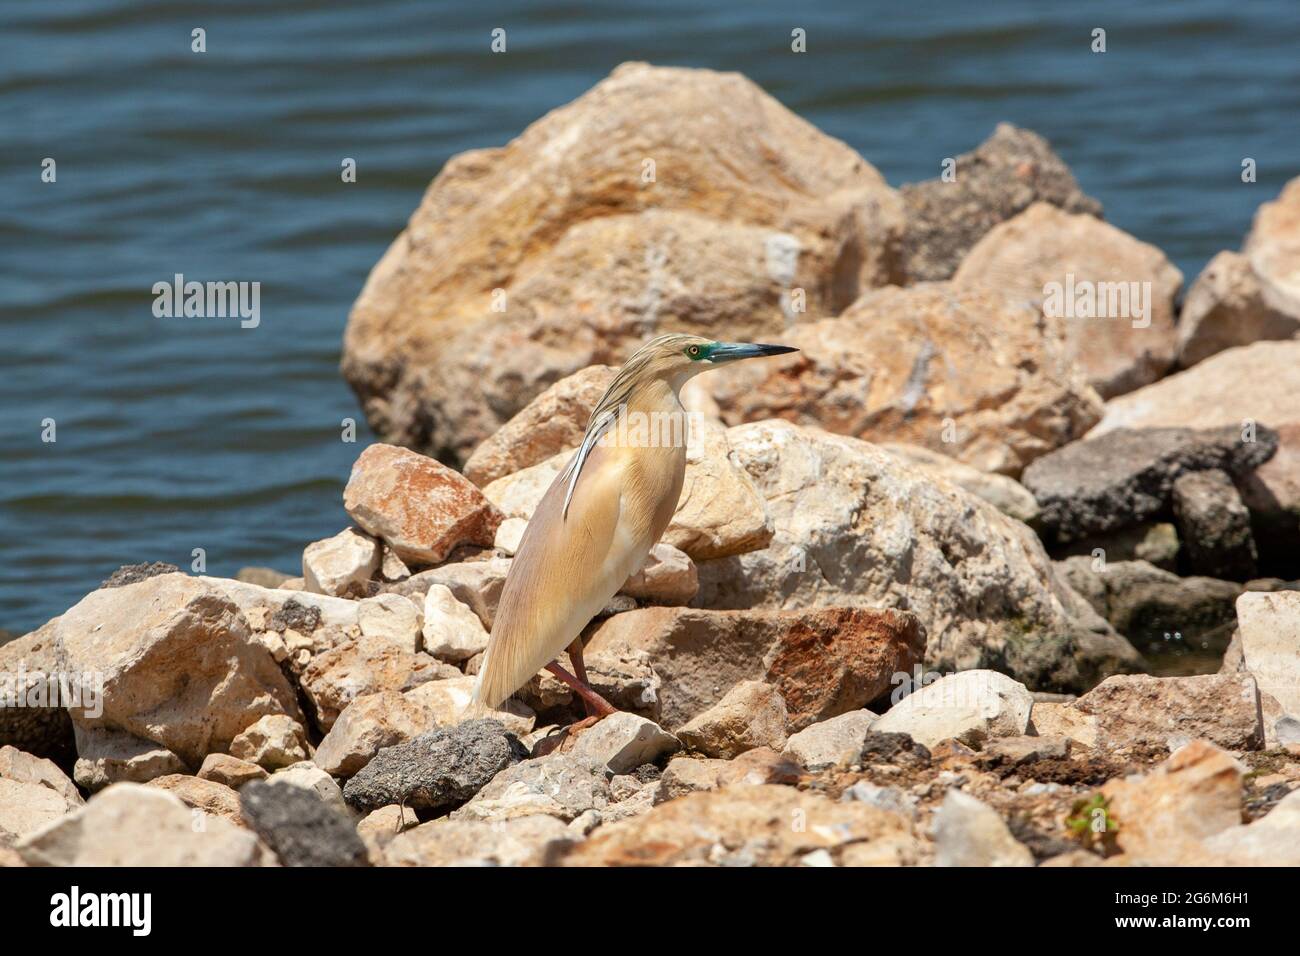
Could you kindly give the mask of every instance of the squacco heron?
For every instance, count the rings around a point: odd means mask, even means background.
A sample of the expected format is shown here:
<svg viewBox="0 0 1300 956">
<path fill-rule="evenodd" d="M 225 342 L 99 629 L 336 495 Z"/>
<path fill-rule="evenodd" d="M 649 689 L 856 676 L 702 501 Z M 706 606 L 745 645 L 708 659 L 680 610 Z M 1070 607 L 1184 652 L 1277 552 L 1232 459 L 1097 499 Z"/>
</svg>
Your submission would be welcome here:
<svg viewBox="0 0 1300 956">
<path fill-rule="evenodd" d="M 668 334 L 653 339 L 634 353 L 611 382 L 593 412 L 578 451 L 545 493 L 527 526 L 506 578 L 474 695 L 476 704 L 495 709 L 545 667 L 581 697 L 589 717 L 602 717 L 615 709 L 589 686 L 583 661 L 581 631 L 641 566 L 672 520 L 682 488 L 686 464 L 685 413 L 678 392 L 692 376 L 732 361 L 797 351 L 789 346 L 723 343 L 688 334 Z M 555 659 L 566 648 L 575 673 L 570 675 Z"/>
</svg>

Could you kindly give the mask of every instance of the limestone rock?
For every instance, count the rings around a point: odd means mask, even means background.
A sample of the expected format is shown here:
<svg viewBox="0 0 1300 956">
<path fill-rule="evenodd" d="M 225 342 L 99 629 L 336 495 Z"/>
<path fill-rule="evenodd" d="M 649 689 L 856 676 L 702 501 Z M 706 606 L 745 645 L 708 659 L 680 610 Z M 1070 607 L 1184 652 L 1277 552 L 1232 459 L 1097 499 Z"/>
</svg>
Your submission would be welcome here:
<svg viewBox="0 0 1300 956">
<path fill-rule="evenodd" d="M 1082 193 L 1069 168 L 1039 134 L 1002 122 L 977 149 L 956 157 L 956 179 L 950 182 L 940 178 L 901 187 L 907 221 L 902 268 L 911 282 L 950 279 L 973 246 L 995 225 L 1010 219 L 1037 202 L 1050 203 L 1068 212 L 1101 216 L 1101 204 Z"/>
<path fill-rule="evenodd" d="M 78 728 L 75 734 L 78 756 L 74 768 L 74 778 L 79 785 L 90 791 L 97 791 L 111 784 L 122 782 L 145 783 L 159 776 L 187 772 L 187 766 L 175 753 L 151 741 L 123 732 L 100 727 Z"/>
<path fill-rule="evenodd" d="M 63 759 L 74 752 L 72 723 L 58 696 L 52 693 L 50 677 L 66 670 L 61 664 L 56 635 L 58 617 L 24 636 L 0 644 L 0 674 L 8 676 L 7 694 L 0 694 L 0 740 L 35 756 Z"/>
<path fill-rule="evenodd" d="M 1142 675 L 1117 675 L 1107 679 L 1072 704 L 1074 710 L 1096 717 L 1099 745 L 1109 749 L 1139 745 L 1166 746 L 1171 739 L 1198 738 L 1232 750 L 1258 749 L 1264 744 L 1258 691 L 1254 679 L 1241 675 L 1206 675 L 1161 678 Z"/>
<path fill-rule="evenodd" d="M 425 654 L 408 654 L 386 639 L 374 637 L 361 637 L 342 644 L 312 659 L 301 675 L 302 690 L 315 710 L 317 724 L 327 733 L 344 708 L 357 697 L 386 690 L 405 691 L 425 682 L 460 675 L 458 671 Z"/>
<path fill-rule="evenodd" d="M 32 755 L 10 745 L 0 745 L 0 779 L 27 785 L 39 786 L 52 791 L 73 807 L 81 806 L 84 802 L 72 781 L 53 761 Z"/>
<path fill-rule="evenodd" d="M 1227 349 L 1263 340 L 1282 340 L 1294 338 L 1300 330 L 1300 310 L 1290 311 L 1283 297 L 1256 275 L 1248 256 L 1224 250 L 1209 262 L 1190 288 L 1180 315 L 1178 329 L 1178 362 L 1184 369 Z"/>
<path fill-rule="evenodd" d="M 341 597 L 354 597 L 366 594 L 370 580 L 379 572 L 381 555 L 379 542 L 374 538 L 354 528 L 348 528 L 333 537 L 312 543 L 303 552 L 302 564 L 304 587 L 309 592 Z"/>
<path fill-rule="evenodd" d="M 393 445 L 375 444 L 366 448 L 354 465 L 344 493 L 344 507 L 357 525 L 385 542 L 404 562 L 427 565 L 441 563 L 454 548 L 465 543 L 490 547 L 502 516 L 472 483 L 457 472 L 432 459 Z"/>
<path fill-rule="evenodd" d="M 790 736 L 783 753 L 796 761 L 807 770 L 814 771 L 832 767 L 846 768 L 857 762 L 860 757 L 866 736 L 878 718 L 870 710 L 859 709 L 814 724 Z"/>
<path fill-rule="evenodd" d="M 575 759 L 614 774 L 626 773 L 647 763 L 653 763 L 679 749 L 680 744 L 674 736 L 665 732 L 656 724 L 634 714 L 620 711 L 602 719 L 582 733 L 577 739 L 570 753 Z"/>
<path fill-rule="evenodd" d="M 347 782 L 343 794 L 350 805 L 366 812 L 395 802 L 417 809 L 433 809 L 465 802 L 501 771 L 524 756 L 522 745 L 496 720 L 474 719 L 420 736 L 409 742 L 382 749 L 365 767 Z"/>
<path fill-rule="evenodd" d="M 276 786 L 299 788 L 308 792 L 335 812 L 346 817 L 353 815 L 344 798 L 341 787 L 333 778 L 311 762 L 302 762 L 278 771 L 267 778 L 266 783 Z"/>
<path fill-rule="evenodd" d="M 1217 578 L 1244 581 L 1257 577 L 1257 553 L 1250 525 L 1250 516 L 1230 476 L 1218 469 L 1185 474 L 1176 479 L 1173 486 L 1173 507 L 1181 539 L 1186 543 L 1188 566 L 1193 573 Z"/>
<path fill-rule="evenodd" d="M 251 722 L 271 713 L 301 718 L 293 690 L 271 655 L 253 639 L 247 619 L 217 584 L 173 572 L 126 586 L 93 592 L 62 616 L 56 632 L 70 672 L 103 675 L 102 716 L 84 707 L 70 709 L 74 725 L 88 729 L 119 730 L 167 748 L 193 768 L 210 752 L 227 752 L 232 739 Z"/>
<path fill-rule="evenodd" d="M 453 867 L 476 866 L 547 866 L 575 840 L 562 821 L 546 815 L 532 815 L 497 822 L 443 818 L 418 826 L 397 836 L 384 848 L 384 863 L 390 866 Z"/>
<path fill-rule="evenodd" d="M 770 542 L 772 535 L 764 504 L 751 479 L 732 454 L 725 428 L 719 424 L 706 422 L 693 429 L 693 440 L 687 447 L 687 464 L 682 489 L 674 516 L 662 539 L 698 561 L 720 558 L 761 549 Z"/>
<path fill-rule="evenodd" d="M 1173 365 L 1176 341 L 1174 306 L 1184 278 L 1159 249 L 1141 241 L 1091 215 L 1069 213 L 1047 203 L 1036 203 L 1014 218 L 991 229 L 970 251 L 953 277 L 954 284 L 991 288 L 1064 324 L 1067 354 L 1086 374 L 1089 382 L 1104 399 L 1154 382 Z"/>
<path fill-rule="evenodd" d="M 936 865 L 943 867 L 1031 867 L 1035 861 L 1029 849 L 1016 840 L 998 813 L 974 797 L 955 789 L 949 789 L 934 819 Z"/>
<path fill-rule="evenodd" d="M 239 801 L 243 816 L 285 866 L 363 866 L 368 864 L 368 851 L 349 818 L 337 813 L 308 791 L 297 787 L 275 786 L 265 782 L 251 782 L 240 792 Z"/>
<path fill-rule="evenodd" d="M 470 607 L 456 599 L 450 588 L 442 584 L 432 584 L 425 596 L 423 616 L 423 643 L 428 653 L 439 659 L 453 663 L 460 663 L 485 650 L 490 637 L 482 622 Z"/>
<path fill-rule="evenodd" d="M 780 338 L 801 352 L 748 365 L 706 381 L 728 424 L 778 418 L 872 441 L 906 442 L 946 454 L 979 469 L 1016 477 L 1030 461 L 1083 435 L 1100 418 L 1101 402 L 1066 354 L 1061 321 L 1047 319 L 991 290 L 940 283 L 870 291 L 838 317 L 802 323 Z"/>
<path fill-rule="evenodd" d="M 407 692 L 404 696 L 410 701 L 423 709 L 432 727 L 452 727 L 471 715 L 472 694 L 477 678 L 466 676 L 458 676 L 449 679 L 427 682 Z M 490 712 L 491 718 L 502 724 L 508 731 L 517 735 L 523 735 L 533 730 L 537 716 L 528 706 L 516 700 L 508 700 L 498 709 Z"/>
<path fill-rule="evenodd" d="M 0 745 L 0 847 L 10 847 L 18 840 L 84 805 L 84 801 L 70 779 L 50 760 L 33 756 L 8 745 Z"/>
<path fill-rule="evenodd" d="M 884 451 L 854 439 L 774 421 L 734 427 L 728 433 L 731 445 L 763 494 L 777 534 L 764 551 L 700 565 L 701 592 L 695 603 L 712 608 L 807 608 L 838 605 L 901 607 L 915 614 L 927 633 L 926 666 L 934 671 L 996 666 L 1039 690 L 1081 690 L 1112 672 L 1141 668 L 1140 657 L 1082 599 L 1056 578 L 1034 531 L 957 488 L 931 480 Z M 789 693 L 782 689 L 788 705 L 796 710 Z"/>
<path fill-rule="evenodd" d="M 518 517 L 507 517 L 498 528 L 494 540 L 494 550 L 499 554 L 512 558 L 516 553 L 521 543 L 523 535 L 528 523 L 526 519 Z"/>
<path fill-rule="evenodd" d="M 904 733 L 920 744 L 931 748 L 940 741 L 951 738 L 976 747 L 992 737 L 1023 735 L 1027 729 L 1034 699 L 1023 685 L 1000 673 L 986 670 L 970 670 L 948 675 L 914 691 L 885 712 L 871 728 L 874 733 Z"/>
<path fill-rule="evenodd" d="M 480 444 L 464 465 L 464 475 L 481 488 L 498 479 L 539 463 L 555 455 L 579 447 L 592 413 L 617 370 L 607 365 L 593 365 L 582 369 L 550 386 Z"/>
<path fill-rule="evenodd" d="M 825 798 L 783 786 L 730 785 L 720 790 L 689 794 L 654 807 L 649 813 L 602 827 L 563 858 L 566 865 L 593 866 L 662 865 L 788 865 L 819 849 L 842 861 L 853 845 L 874 851 L 874 863 L 914 862 L 917 849 L 910 822 L 899 815 L 860 803 L 833 803 Z M 805 826 L 791 827 L 791 819 L 804 820 Z"/>
<path fill-rule="evenodd" d="M 777 751 L 783 749 L 787 741 L 787 713 L 785 703 L 777 689 L 761 681 L 748 680 L 736 684 L 716 703 L 690 720 L 676 732 L 686 749 L 712 757 L 729 759 L 756 747 L 767 747 Z"/>
<path fill-rule="evenodd" d="M 217 817 L 242 826 L 239 797 L 235 790 L 223 784 L 184 774 L 171 774 L 149 780 L 148 786 L 158 788 L 174 795 L 193 810 L 199 811 L 207 817 Z M 206 825 L 207 820 L 203 819 L 201 824 Z"/>
<path fill-rule="evenodd" d="M 685 329 L 731 341 L 767 341 L 791 320 L 790 289 L 806 289 L 810 312 L 837 312 L 863 288 L 892 282 L 902 219 L 901 200 L 874 169 L 845 144 L 824 135 L 737 74 L 626 63 L 581 98 L 544 116 L 504 148 L 467 152 L 447 162 L 402 234 L 375 267 L 350 315 L 342 367 L 379 435 L 459 461 L 549 385 L 593 363 L 616 364 L 650 333 Z M 657 176 L 646 180 L 646 158 L 653 157 Z"/>
<path fill-rule="evenodd" d="M 1261 425 L 1253 441 L 1243 441 L 1241 426 L 1201 430 L 1174 428 L 1119 429 L 1067 446 L 1032 463 L 1021 479 L 1042 507 L 1041 522 L 1046 533 L 1063 543 L 1145 521 L 1167 512 L 1172 499 L 1175 480 L 1193 471 L 1219 470 L 1242 477 L 1268 460 L 1277 449 L 1277 434 Z"/>
<path fill-rule="evenodd" d="M 583 755 L 561 753 L 523 761 L 501 771 L 470 800 L 451 814 L 453 819 L 496 821 L 541 815 L 554 817 L 567 823 L 587 813 L 604 811 L 611 800 L 605 769 Z"/>
<path fill-rule="evenodd" d="M 965 464 L 956 459 L 920 446 L 903 443 L 887 442 L 879 446 L 900 458 L 927 475 L 944 480 L 991 504 L 1001 512 L 1015 519 L 1032 525 L 1038 517 L 1039 507 L 1032 494 L 1018 482 L 1006 476 L 982 471 Z"/>
<path fill-rule="evenodd" d="M 470 607 L 479 618 L 485 628 L 490 629 L 511 562 L 507 559 L 495 559 L 468 561 L 449 564 L 415 574 L 405 581 L 390 586 L 390 591 L 424 602 L 428 591 L 436 584 L 445 585 L 458 601 Z"/>
<path fill-rule="evenodd" d="M 646 608 L 614 616 L 602 624 L 588 642 L 585 655 L 592 668 L 643 654 L 660 678 L 649 716 L 668 729 L 677 728 L 724 697 L 729 689 L 743 680 L 762 680 L 774 686 L 786 703 L 791 731 L 860 707 L 889 689 L 892 675 L 912 668 L 924 651 L 924 638 L 914 618 L 902 612 L 885 612 L 864 608 L 828 608 L 804 611 L 712 611 L 677 608 Z"/>
<path fill-rule="evenodd" d="M 163 867 L 190 866 L 254 866 L 267 864 L 267 853 L 253 833 L 216 816 L 206 819 L 203 827 L 195 827 L 193 812 L 180 798 L 157 788 L 121 782 L 94 796 L 85 806 L 24 837 L 15 847 L 29 866 L 140 866 Z"/>
<path fill-rule="evenodd" d="M 405 742 L 434 727 L 426 709 L 395 690 L 386 690 L 377 693 L 361 695 L 352 700 L 340 714 L 316 750 L 312 760 L 330 775 L 348 778 L 362 769 L 381 749 Z"/>
<path fill-rule="evenodd" d="M 665 542 L 660 542 L 652 547 L 645 566 L 625 583 L 620 593 L 648 603 L 682 606 L 688 604 L 696 595 L 699 589 L 698 574 L 695 564 L 687 554 Z"/>
<path fill-rule="evenodd" d="M 1275 697 L 1284 711 L 1293 717 L 1300 718 L 1300 591 L 1282 591 L 1271 593 L 1244 593 L 1237 601 L 1237 613 L 1240 629 L 1243 668 L 1257 681 L 1260 690 Z"/>
<path fill-rule="evenodd" d="M 1101 788 L 1107 803 L 1107 817 L 1116 820 L 1115 841 L 1130 861 L 1156 865 L 1183 865 L 1207 862 L 1199 842 L 1242 822 L 1241 767 L 1229 755 L 1205 740 L 1195 740 L 1175 752 L 1164 764 L 1145 776 L 1111 780 Z"/>
<path fill-rule="evenodd" d="M 1284 797 L 1263 817 L 1247 825 L 1228 826 L 1202 841 L 1204 849 L 1214 856 L 1220 865 L 1247 866 L 1292 867 L 1300 866 L 1300 790 L 1295 790 Z"/>
<path fill-rule="evenodd" d="M 300 723 L 284 715 L 269 715 L 259 719 L 234 738 L 229 749 L 231 756 L 254 763 L 268 770 L 280 769 L 307 759 L 307 744 L 305 731 Z"/>
<path fill-rule="evenodd" d="M 655 803 L 665 802 L 692 792 L 718 789 L 734 783 L 751 785 L 772 784 L 794 785 L 799 780 L 801 769 L 787 754 L 780 754 L 763 746 L 746 751 L 732 760 L 684 756 L 672 757 L 663 773 L 655 797 Z"/>
<path fill-rule="evenodd" d="M 209 780 L 237 790 L 250 781 L 267 778 L 267 771 L 256 764 L 225 754 L 209 754 L 204 760 L 196 775 L 201 779 Z"/>
<path fill-rule="evenodd" d="M 422 631 L 424 624 L 424 614 L 419 605 L 410 599 L 394 593 L 383 593 L 359 602 L 357 612 L 360 631 L 363 636 L 386 639 L 408 654 L 418 653 L 422 648 Z"/>
</svg>

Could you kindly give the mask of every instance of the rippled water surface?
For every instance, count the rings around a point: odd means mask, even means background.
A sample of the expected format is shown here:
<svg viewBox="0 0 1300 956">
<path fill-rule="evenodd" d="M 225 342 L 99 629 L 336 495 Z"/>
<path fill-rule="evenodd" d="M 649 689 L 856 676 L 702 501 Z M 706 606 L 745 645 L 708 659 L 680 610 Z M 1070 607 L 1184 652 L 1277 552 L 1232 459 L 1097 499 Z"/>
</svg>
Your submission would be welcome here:
<svg viewBox="0 0 1300 956">
<path fill-rule="evenodd" d="M 1087 3 L 1077 13 L 1046 3 L 619 3 L 594 12 L 579 4 L 236 2 L 65 1 L 5 3 L 0 34 L 0 441 L 0 627 L 21 632 L 62 611 L 122 563 L 163 559 L 186 567 L 195 548 L 204 548 L 209 572 L 229 574 L 245 563 L 295 569 L 303 544 L 345 525 L 339 494 L 357 449 L 371 438 L 361 423 L 356 446 L 340 442 L 340 422 L 358 411 L 336 368 L 346 313 L 369 271 L 447 157 L 465 149 L 502 144 L 547 110 L 573 99 L 628 58 L 743 71 L 796 111 L 856 148 L 895 184 L 936 176 L 941 159 L 972 148 L 1002 119 L 1033 128 L 1049 137 L 1113 223 L 1164 249 L 1190 279 L 1216 250 L 1237 247 L 1256 207 L 1300 171 L 1300 10 L 1292 0 L 1239 3 Z M 152 285 L 179 273 L 190 279 L 261 282 L 261 324 L 242 330 L 235 319 L 156 319 Z M 1238 178 L 1243 156 L 1259 161 L 1259 183 L 1245 187 Z M 808 30 L 808 54 L 788 52 L 792 27 Z M 505 27 L 509 53 L 490 54 L 489 33 Z M 1089 52 L 1093 27 L 1107 29 L 1108 53 Z M 207 30 L 207 53 L 189 52 L 193 27 Z M 340 182 L 342 158 L 357 159 L 358 182 Z M 57 183 L 39 180 L 44 157 L 57 161 Z M 57 442 L 41 442 L 44 419 L 55 421 Z"/>
</svg>

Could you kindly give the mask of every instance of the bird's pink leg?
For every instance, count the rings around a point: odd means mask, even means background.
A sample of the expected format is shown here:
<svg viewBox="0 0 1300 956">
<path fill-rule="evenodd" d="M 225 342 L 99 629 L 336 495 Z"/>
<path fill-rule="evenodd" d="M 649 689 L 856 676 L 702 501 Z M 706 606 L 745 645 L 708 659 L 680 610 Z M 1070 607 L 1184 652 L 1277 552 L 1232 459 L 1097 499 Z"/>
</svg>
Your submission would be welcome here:
<svg viewBox="0 0 1300 956">
<path fill-rule="evenodd" d="M 617 712 L 615 708 L 588 685 L 585 680 L 574 676 L 557 663 L 553 661 L 545 668 L 571 688 L 582 699 L 587 713 L 594 717 L 604 717 Z M 574 660 L 575 669 L 586 676 L 580 653 Z"/>
</svg>

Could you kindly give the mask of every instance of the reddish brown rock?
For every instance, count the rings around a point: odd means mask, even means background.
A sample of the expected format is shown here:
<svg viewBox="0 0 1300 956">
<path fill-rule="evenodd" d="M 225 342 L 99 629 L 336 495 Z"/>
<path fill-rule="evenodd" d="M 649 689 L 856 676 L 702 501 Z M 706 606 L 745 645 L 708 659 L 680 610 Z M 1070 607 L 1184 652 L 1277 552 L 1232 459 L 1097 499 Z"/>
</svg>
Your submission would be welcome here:
<svg viewBox="0 0 1300 956">
<path fill-rule="evenodd" d="M 587 656 L 594 668 L 606 657 L 616 661 L 646 653 L 661 681 L 650 716 L 672 731 L 723 698 L 727 691 L 743 680 L 761 680 L 776 686 L 787 706 L 790 732 L 862 706 L 890 689 L 892 674 L 909 670 L 924 656 L 925 636 L 915 616 L 905 612 L 843 607 L 790 611 L 712 611 L 667 607 L 641 609 L 614 616 L 601 625 L 587 645 Z"/>
<path fill-rule="evenodd" d="M 605 365 L 592 365 L 555 383 L 478 446 L 465 465 L 463 474 L 479 487 L 485 487 L 492 481 L 539 463 L 560 452 L 575 448 L 580 444 L 592 412 L 616 373 L 615 369 Z"/>
<path fill-rule="evenodd" d="M 365 531 L 384 540 L 403 561 L 425 565 L 441 563 L 457 545 L 470 544 L 491 548 L 496 530 L 504 517 L 468 479 L 433 459 L 391 445 L 377 444 L 369 446 L 356 461 L 344 493 L 344 508 Z"/>
</svg>

